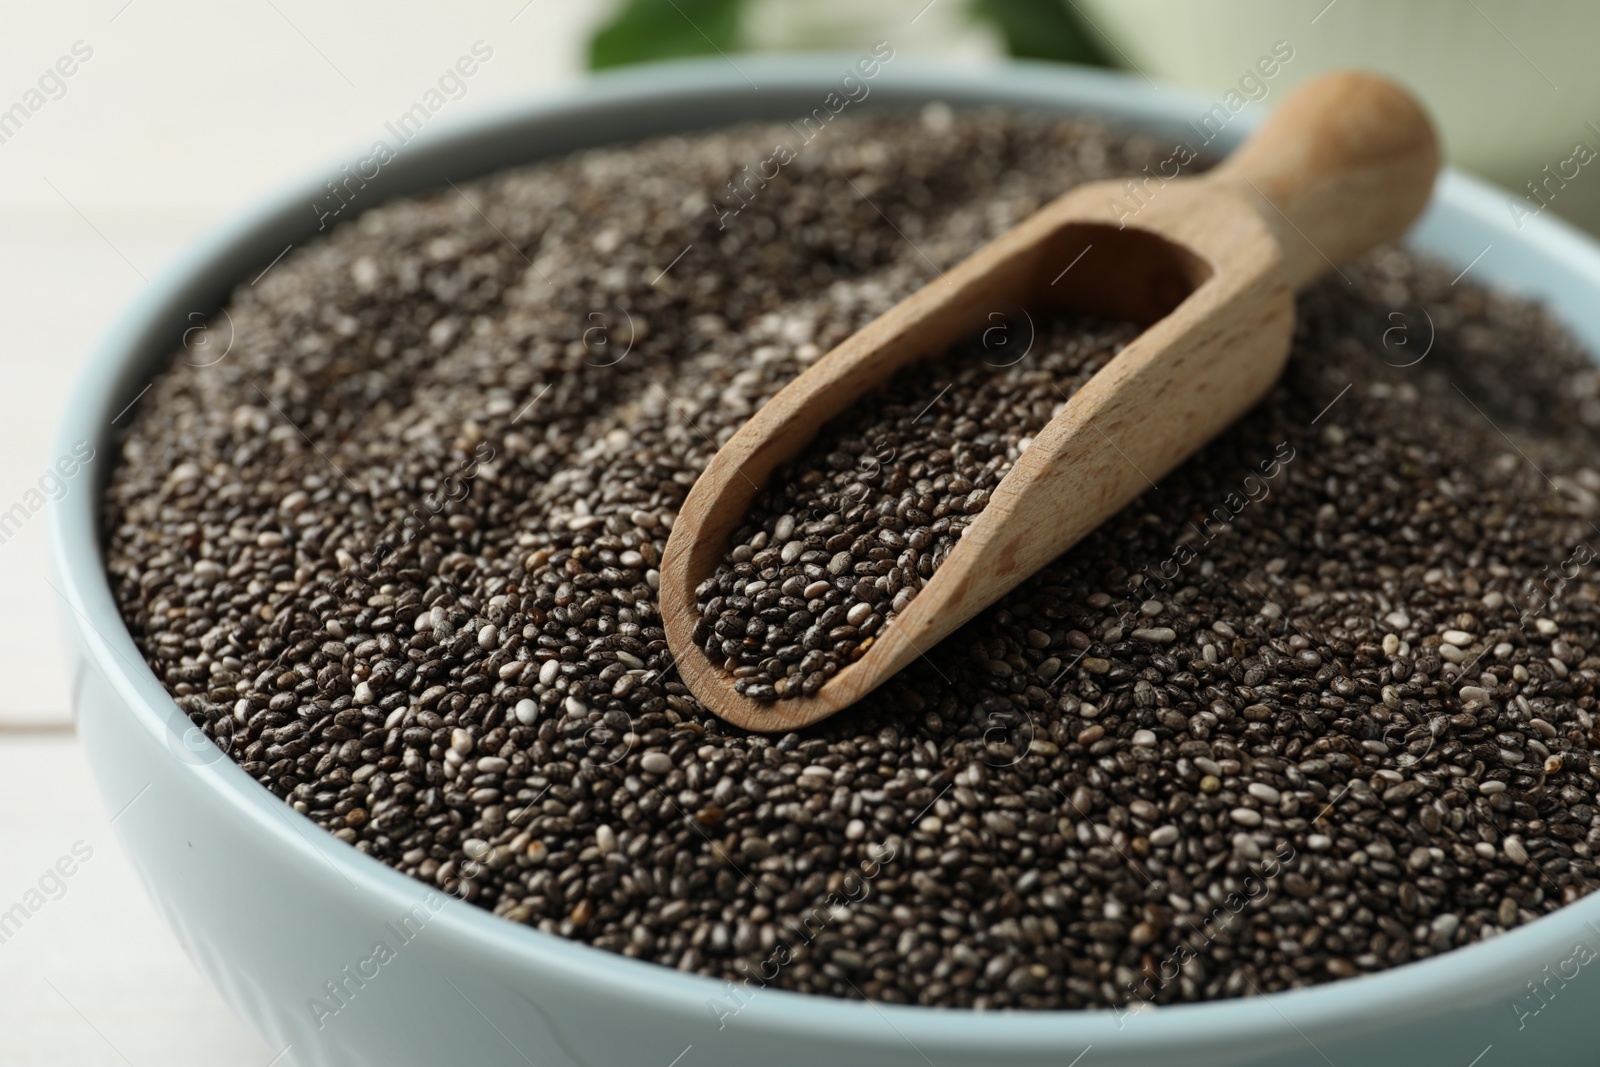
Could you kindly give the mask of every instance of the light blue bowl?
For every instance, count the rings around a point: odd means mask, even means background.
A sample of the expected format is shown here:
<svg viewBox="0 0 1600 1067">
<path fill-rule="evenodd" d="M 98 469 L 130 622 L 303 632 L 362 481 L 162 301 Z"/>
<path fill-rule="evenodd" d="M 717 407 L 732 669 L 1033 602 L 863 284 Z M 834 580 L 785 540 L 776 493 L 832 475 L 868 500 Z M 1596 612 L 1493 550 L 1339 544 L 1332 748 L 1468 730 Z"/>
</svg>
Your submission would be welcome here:
<svg viewBox="0 0 1600 1067">
<path fill-rule="evenodd" d="M 80 734 L 118 834 L 153 899 L 195 962 L 287 1063 L 394 1067 L 455 1063 L 479 1065 L 901 1067 L 1303 1064 L 1307 1067 L 1531 1062 L 1594 1063 L 1600 967 L 1570 964 L 1579 943 L 1600 951 L 1600 894 L 1497 938 L 1388 972 L 1290 993 L 1119 1016 L 1111 1012 L 989 1013 L 870 1005 L 769 990 L 755 992 L 734 1015 L 726 986 L 540 933 L 447 898 L 342 844 L 269 794 L 194 730 L 143 662 L 121 621 L 103 573 L 96 494 L 70 494 L 52 510 L 51 540 L 74 664 L 73 698 Z M 409 145 L 363 192 L 366 203 L 598 144 L 757 119 L 782 119 L 810 113 L 854 59 L 838 56 L 737 61 L 759 91 L 723 60 L 666 65 L 595 79 L 560 97 L 527 103 Z M 285 248 L 313 236 L 331 166 L 213 237 L 143 293 L 92 356 L 63 417 L 55 454 L 84 439 L 96 446 L 102 477 L 114 454 L 112 419 L 139 395 L 199 312 L 208 312 Z M 1413 237 L 1413 245 L 1464 267 L 1478 257 L 1471 277 L 1545 298 L 1590 347 L 1600 347 L 1600 249 L 1547 215 L 1515 229 L 1502 192 L 1450 172 Z M 1209 102 L 1115 75 L 1023 64 L 963 73 L 897 59 L 877 78 L 865 107 L 917 105 L 930 99 L 1090 113 L 1159 130 L 1203 111 Z M 382 942 L 393 958 L 372 963 Z"/>
</svg>

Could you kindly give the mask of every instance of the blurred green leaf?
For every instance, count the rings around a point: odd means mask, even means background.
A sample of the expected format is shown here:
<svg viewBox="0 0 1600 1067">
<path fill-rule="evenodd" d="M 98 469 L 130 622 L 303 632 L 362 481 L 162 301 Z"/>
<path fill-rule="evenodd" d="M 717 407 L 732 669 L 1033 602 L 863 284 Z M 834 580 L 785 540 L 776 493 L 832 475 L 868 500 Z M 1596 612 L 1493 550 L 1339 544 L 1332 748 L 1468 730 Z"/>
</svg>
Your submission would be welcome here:
<svg viewBox="0 0 1600 1067">
<path fill-rule="evenodd" d="M 614 17 L 597 31 L 589 45 L 589 68 L 596 69 L 677 57 L 737 51 L 741 13 L 746 0 L 624 0 Z M 1068 0 L 969 0 L 967 11 L 976 20 L 992 24 L 999 30 L 1010 54 L 1020 57 L 1101 66 L 1114 66 L 1085 21 Z"/>
<path fill-rule="evenodd" d="M 735 50 L 742 0 L 626 0 L 614 18 L 600 29 L 591 40 L 589 50 L 589 68 L 596 69 L 669 58 Z"/>
<path fill-rule="evenodd" d="M 1074 6 L 1064 0 L 972 0 L 968 10 L 979 20 L 991 22 L 1000 30 L 1010 54 L 1022 58 L 1049 60 L 1097 66 L 1113 65 Z"/>
</svg>

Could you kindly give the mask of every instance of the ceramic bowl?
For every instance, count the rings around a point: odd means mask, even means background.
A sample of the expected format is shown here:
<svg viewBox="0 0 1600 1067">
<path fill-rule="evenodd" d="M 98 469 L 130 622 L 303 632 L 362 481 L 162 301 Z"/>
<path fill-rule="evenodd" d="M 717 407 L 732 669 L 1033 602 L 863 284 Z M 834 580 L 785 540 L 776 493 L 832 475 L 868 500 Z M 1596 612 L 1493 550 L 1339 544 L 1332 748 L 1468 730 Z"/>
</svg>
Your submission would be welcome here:
<svg viewBox="0 0 1600 1067">
<path fill-rule="evenodd" d="M 1048 1067 L 1440 1064 L 1592 1062 L 1600 968 L 1573 964 L 1579 944 L 1600 950 L 1600 893 L 1492 940 L 1378 974 L 1281 994 L 1121 1015 L 1108 1011 L 989 1014 L 851 1002 L 765 989 L 752 994 L 541 933 L 446 897 L 341 843 L 270 795 L 191 726 L 142 660 L 118 614 L 102 567 L 98 494 L 75 493 L 52 509 L 51 544 L 73 664 L 73 702 L 80 735 L 119 838 L 158 908 L 199 968 L 282 1058 L 297 1065 L 552 1065 L 556 1067 L 813 1067 Z M 683 63 L 636 69 L 436 132 L 407 145 L 364 190 L 369 203 L 590 146 L 747 120 L 792 118 L 818 107 L 856 57 L 841 55 Z M 92 355 L 61 420 L 56 454 L 92 442 L 101 478 L 114 454 L 115 425 L 192 325 L 191 312 L 209 312 L 286 248 L 314 238 L 325 181 L 341 172 L 335 163 L 219 232 L 144 291 Z M 1600 342 L 1600 248 L 1547 216 L 1514 228 L 1499 191 L 1450 172 L 1411 238 L 1413 246 L 1470 269 L 1473 277 L 1543 297 L 1592 347 Z M 1155 131 L 1176 127 L 1206 102 L 1117 75 L 1019 64 L 961 73 L 902 59 L 883 69 L 863 107 L 1002 105 L 1089 114 Z M 368 159 L 372 147 L 358 145 L 349 160 Z"/>
</svg>

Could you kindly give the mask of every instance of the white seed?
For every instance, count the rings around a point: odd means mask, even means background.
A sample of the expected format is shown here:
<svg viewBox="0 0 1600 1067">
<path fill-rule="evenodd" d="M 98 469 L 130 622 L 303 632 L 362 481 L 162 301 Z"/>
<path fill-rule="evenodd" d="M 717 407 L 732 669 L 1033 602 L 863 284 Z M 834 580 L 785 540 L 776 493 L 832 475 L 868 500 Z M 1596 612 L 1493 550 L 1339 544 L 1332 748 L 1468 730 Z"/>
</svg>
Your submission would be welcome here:
<svg viewBox="0 0 1600 1067">
<path fill-rule="evenodd" d="M 1527 864 L 1529 858 L 1526 848 L 1518 836 L 1507 836 L 1502 843 L 1502 846 L 1507 858 L 1519 865 Z"/>
<path fill-rule="evenodd" d="M 1264 783 L 1253 782 L 1246 788 L 1249 794 L 1269 804 L 1276 804 L 1280 799 L 1280 794 L 1278 790 Z"/>
</svg>

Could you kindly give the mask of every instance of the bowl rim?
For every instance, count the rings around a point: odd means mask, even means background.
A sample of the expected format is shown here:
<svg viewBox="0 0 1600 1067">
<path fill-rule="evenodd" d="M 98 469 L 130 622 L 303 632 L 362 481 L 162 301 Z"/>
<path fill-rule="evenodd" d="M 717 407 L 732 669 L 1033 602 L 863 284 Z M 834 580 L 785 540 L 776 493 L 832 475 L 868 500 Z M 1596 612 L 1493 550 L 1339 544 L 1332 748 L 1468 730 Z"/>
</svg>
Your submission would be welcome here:
<svg viewBox="0 0 1600 1067">
<path fill-rule="evenodd" d="M 1600 934 L 1600 894 L 1593 894 L 1498 937 L 1372 974 L 1290 991 L 1123 1014 L 1111 1009 L 993 1012 L 861 1002 L 766 988 L 739 1012 L 738 1027 L 759 1038 L 844 1041 L 863 1048 L 897 1048 L 909 1028 L 932 1047 L 978 1053 L 1072 1051 L 1085 1044 L 1151 1054 L 1306 1039 L 1364 1020 L 1377 1026 L 1404 1013 L 1440 1014 L 1500 991 L 1507 979 L 1566 957 L 1574 941 Z M 660 114 L 694 117 L 657 134 L 725 125 L 719 99 L 755 116 L 780 117 L 785 99 L 818 102 L 858 57 L 840 52 L 714 60 L 674 61 L 596 75 L 552 92 L 540 92 L 430 129 L 390 165 L 389 180 L 365 208 L 398 193 L 440 185 L 439 174 L 468 178 L 511 164 L 505 138 L 540 134 L 550 124 L 578 138 L 570 147 L 516 149 L 521 161 L 553 158 L 581 144 L 613 144 L 638 136 L 585 136 L 594 123 L 657 122 Z M 83 670 L 96 669 L 137 722 L 232 818 L 311 863 L 330 866 L 373 906 L 402 912 L 435 889 L 345 845 L 275 797 L 220 752 L 203 762 L 181 759 L 177 750 L 189 722 L 144 662 L 121 619 L 106 577 L 99 536 L 101 495 L 111 463 L 101 460 L 90 490 L 67 494 L 48 515 L 52 567 L 66 627 L 79 653 L 74 682 L 74 713 Z M 87 439 L 106 460 L 114 456 L 112 425 L 144 395 L 139 386 L 178 346 L 188 312 L 208 292 L 223 298 L 261 265 L 286 234 L 313 233 L 305 208 L 343 164 L 368 154 L 355 151 L 315 170 L 222 225 L 175 260 L 119 315 L 80 370 L 54 437 L 56 455 Z M 896 106 L 942 100 L 960 106 L 989 103 L 1085 114 L 1138 128 L 1167 129 L 1210 105 L 1200 93 L 1150 86 L 1133 75 L 1021 61 L 965 69 L 905 57 L 885 68 L 872 92 Z M 432 924 L 455 952 L 512 973 L 555 975 L 597 995 L 705 1018 L 707 1000 L 726 995 L 725 982 L 637 960 L 514 923 L 451 899 Z M 1429 209 L 1430 226 L 1442 211 L 1468 217 L 1570 273 L 1590 295 L 1600 291 L 1600 246 L 1577 230 L 1545 214 L 1512 228 L 1503 190 L 1447 170 Z M 1245 112 L 1221 139 L 1228 148 L 1261 116 Z M 1600 331 L 1573 323 L 1592 347 Z"/>
</svg>

